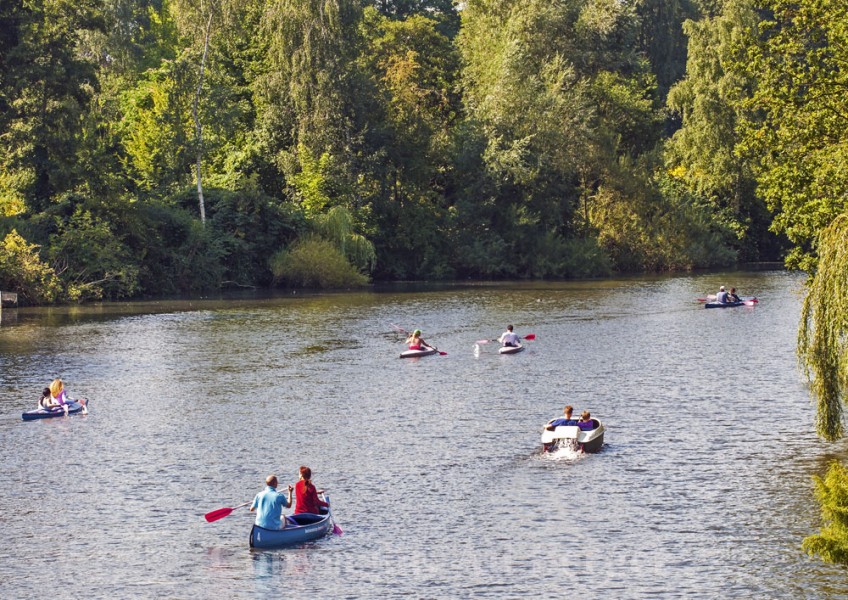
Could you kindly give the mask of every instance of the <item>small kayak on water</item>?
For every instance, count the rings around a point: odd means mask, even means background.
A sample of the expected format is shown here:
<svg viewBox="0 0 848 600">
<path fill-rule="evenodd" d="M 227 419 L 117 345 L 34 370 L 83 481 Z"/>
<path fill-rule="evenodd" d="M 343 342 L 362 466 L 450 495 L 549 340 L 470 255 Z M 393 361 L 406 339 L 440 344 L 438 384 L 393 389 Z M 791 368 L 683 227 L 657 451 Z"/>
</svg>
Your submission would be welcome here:
<svg viewBox="0 0 848 600">
<path fill-rule="evenodd" d="M 46 409 L 40 408 L 22 413 L 22 419 L 23 421 L 60 417 L 64 417 L 65 415 L 64 409 L 60 408 L 52 409 Z M 84 406 L 81 402 L 73 401 L 68 404 L 68 415 L 75 414 L 82 412 Z"/>
<path fill-rule="evenodd" d="M 519 345 L 517 346 L 503 346 L 498 349 L 499 354 L 514 354 L 520 352 L 524 350 L 524 345 Z"/>
<path fill-rule="evenodd" d="M 706 302 L 704 305 L 705 308 L 726 308 L 742 306 L 753 306 L 759 301 L 755 298 L 750 299 L 741 300 L 734 302 L 724 302 L 726 303 L 711 301 L 713 302 Z"/>
<path fill-rule="evenodd" d="M 289 516 L 285 519 L 295 521 L 297 525 L 288 524 L 286 528 L 279 530 L 271 530 L 260 527 L 254 524 L 250 532 L 249 541 L 250 548 L 280 548 L 318 539 L 327 535 L 333 530 L 333 521 L 329 508 L 326 514 L 299 513 Z M 328 503 L 329 498 L 325 498 Z"/>
<path fill-rule="evenodd" d="M 433 348 L 425 348 L 420 350 L 406 350 L 400 354 L 400 358 L 408 358 L 426 356 L 435 354 L 439 351 Z"/>
</svg>

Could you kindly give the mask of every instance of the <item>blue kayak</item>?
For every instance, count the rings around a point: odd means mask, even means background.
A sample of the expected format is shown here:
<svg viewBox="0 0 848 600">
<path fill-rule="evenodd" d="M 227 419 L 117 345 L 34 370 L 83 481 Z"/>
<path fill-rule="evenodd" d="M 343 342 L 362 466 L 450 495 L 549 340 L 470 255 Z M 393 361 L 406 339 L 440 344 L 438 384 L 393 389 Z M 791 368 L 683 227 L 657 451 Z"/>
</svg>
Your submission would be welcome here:
<svg viewBox="0 0 848 600">
<path fill-rule="evenodd" d="M 705 308 L 725 308 L 742 306 L 746 303 L 742 301 L 736 302 L 728 302 L 724 303 L 718 302 L 708 302 L 704 304 Z"/>
<path fill-rule="evenodd" d="M 704 306 L 707 308 L 725 308 L 736 307 L 745 305 L 752 306 L 759 302 L 755 296 L 754 298 L 742 299 L 738 301 L 734 302 L 706 302 Z"/>
<path fill-rule="evenodd" d="M 26 421 L 31 420 L 59 417 L 65 416 L 64 409 L 60 408 L 50 409 L 45 409 L 41 408 L 22 413 L 22 419 Z M 68 404 L 69 409 L 68 414 L 73 414 L 80 413 L 83 409 L 83 404 L 76 401 L 73 401 Z"/>
<path fill-rule="evenodd" d="M 277 530 L 266 529 L 254 524 L 250 532 L 249 541 L 250 547 L 268 549 L 285 547 L 318 539 L 325 536 L 333 530 L 333 523 L 329 508 L 327 514 L 300 513 L 285 518 L 296 521 L 297 525 L 288 524 L 285 529 Z M 329 498 L 325 498 L 328 503 Z"/>
</svg>

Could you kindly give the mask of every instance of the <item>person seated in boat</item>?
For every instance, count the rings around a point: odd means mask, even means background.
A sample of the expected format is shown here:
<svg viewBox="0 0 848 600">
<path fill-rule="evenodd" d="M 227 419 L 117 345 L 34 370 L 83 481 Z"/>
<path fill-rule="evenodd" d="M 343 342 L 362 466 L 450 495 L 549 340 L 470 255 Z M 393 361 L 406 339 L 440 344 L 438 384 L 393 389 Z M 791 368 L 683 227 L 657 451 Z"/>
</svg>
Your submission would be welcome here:
<svg viewBox="0 0 848 600">
<path fill-rule="evenodd" d="M 63 407 L 66 413 L 68 412 L 68 405 L 73 402 L 78 402 L 83 406 L 82 410 L 83 414 L 87 414 L 86 398 L 75 399 L 70 397 L 64 387 L 63 381 L 60 379 L 54 379 L 49 386 L 51 397 L 51 403 L 58 405 Z"/>
<path fill-rule="evenodd" d="M 513 325 L 507 325 L 507 330 L 499 337 L 498 341 L 505 347 L 518 347 L 520 344 L 520 337 L 513 332 Z"/>
<path fill-rule="evenodd" d="M 255 524 L 265 529 L 279 530 L 285 528 L 285 522 L 281 517 L 283 508 L 291 508 L 293 487 L 288 485 L 287 496 L 277 490 L 278 480 L 276 476 L 272 474 L 265 479 L 266 488 L 257 494 L 249 508 L 250 512 L 257 512 Z"/>
<path fill-rule="evenodd" d="M 306 466 L 301 466 L 299 470 L 299 475 L 300 479 L 295 486 L 295 494 L 296 504 L 294 514 L 304 513 L 321 514 L 321 508 L 326 509 L 330 505 L 326 502 L 321 500 L 318 495 L 324 493 L 324 490 L 317 490 L 311 481 L 312 473 L 310 468 Z"/>
<path fill-rule="evenodd" d="M 589 431 L 595 428 L 594 423 L 588 410 L 584 410 L 582 413 L 577 425 L 581 431 Z"/>
<path fill-rule="evenodd" d="M 43 390 L 42 395 L 38 403 L 38 408 L 46 410 L 61 410 L 64 406 L 54 401 L 52 397 L 51 392 L 49 387 L 45 387 Z M 65 410 L 67 411 L 67 407 L 65 406 Z"/>
<path fill-rule="evenodd" d="M 420 329 L 415 329 L 412 335 L 410 335 L 406 341 L 410 350 L 417 350 L 432 349 L 432 347 L 424 341 L 421 337 L 422 333 Z"/>
<path fill-rule="evenodd" d="M 731 287 L 731 289 L 727 296 L 727 302 L 735 303 L 740 301 L 740 297 L 737 295 L 735 287 Z"/>
<path fill-rule="evenodd" d="M 578 422 L 572 419 L 573 406 L 567 404 L 564 409 L 564 417 L 553 419 L 546 425 L 546 430 L 552 431 L 559 426 L 573 426 L 578 424 Z"/>
<path fill-rule="evenodd" d="M 716 302 L 721 303 L 728 303 L 728 294 L 725 289 L 725 286 L 721 286 L 719 291 L 716 297 Z"/>
</svg>

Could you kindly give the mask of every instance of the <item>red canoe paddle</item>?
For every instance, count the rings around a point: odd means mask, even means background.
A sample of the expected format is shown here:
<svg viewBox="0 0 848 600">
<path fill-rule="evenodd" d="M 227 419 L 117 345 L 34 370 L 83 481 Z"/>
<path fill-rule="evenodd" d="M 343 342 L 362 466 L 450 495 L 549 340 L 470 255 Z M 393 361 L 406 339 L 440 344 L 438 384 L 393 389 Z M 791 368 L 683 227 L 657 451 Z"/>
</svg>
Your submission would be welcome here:
<svg viewBox="0 0 848 600">
<path fill-rule="evenodd" d="M 234 511 L 244 506 L 247 506 L 251 502 L 246 502 L 235 507 L 228 507 L 217 509 L 208 513 L 204 515 L 207 522 L 213 522 L 221 519 L 230 515 Z"/>
</svg>

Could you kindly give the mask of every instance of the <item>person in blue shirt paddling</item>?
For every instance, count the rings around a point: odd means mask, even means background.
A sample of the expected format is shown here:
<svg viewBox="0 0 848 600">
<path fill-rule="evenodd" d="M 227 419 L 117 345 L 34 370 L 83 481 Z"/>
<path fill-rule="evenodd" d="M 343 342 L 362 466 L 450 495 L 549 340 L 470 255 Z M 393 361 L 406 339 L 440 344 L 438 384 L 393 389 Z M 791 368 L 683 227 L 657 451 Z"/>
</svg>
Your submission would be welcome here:
<svg viewBox="0 0 848 600">
<path fill-rule="evenodd" d="M 267 529 L 277 530 L 285 528 L 285 521 L 281 519 L 282 509 L 291 507 L 292 503 L 292 493 L 293 489 L 291 485 L 288 486 L 287 497 L 282 493 L 277 491 L 278 480 L 276 476 L 272 474 L 266 478 L 266 489 L 256 495 L 249 509 L 252 512 L 258 512 L 254 523 L 258 526 Z"/>
<path fill-rule="evenodd" d="M 727 297 L 727 301 L 732 303 L 741 301 L 740 300 L 740 298 L 736 292 L 736 288 L 735 287 L 731 287 L 731 289 Z"/>
</svg>

